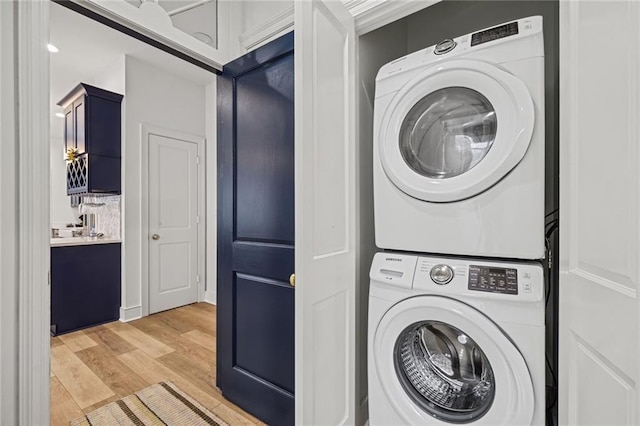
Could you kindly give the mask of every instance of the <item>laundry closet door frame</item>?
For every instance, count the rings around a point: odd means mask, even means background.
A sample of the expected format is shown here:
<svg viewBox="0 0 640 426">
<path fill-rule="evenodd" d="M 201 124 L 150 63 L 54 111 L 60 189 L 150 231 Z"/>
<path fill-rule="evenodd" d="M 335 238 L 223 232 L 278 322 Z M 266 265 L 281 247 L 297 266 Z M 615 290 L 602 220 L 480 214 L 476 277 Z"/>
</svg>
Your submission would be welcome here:
<svg viewBox="0 0 640 426">
<path fill-rule="evenodd" d="M 49 129 L 49 53 L 46 47 L 49 40 L 49 2 L 41 1 L 13 1 L 13 11 L 17 11 L 16 30 L 8 42 L 13 42 L 17 58 L 17 100 L 14 104 L 17 117 L 17 154 L 12 160 L 17 167 L 16 179 L 12 182 L 3 183 L 3 202 L 14 203 L 18 220 L 17 235 L 13 235 L 5 241 L 4 234 L 2 240 L 3 251 L 11 243 L 17 250 L 17 259 L 12 268 L 17 266 L 17 297 L 10 300 L 0 299 L 3 316 L 9 304 L 19 307 L 17 318 L 1 318 L 3 330 L 10 327 L 15 329 L 17 336 L 17 393 L 8 397 L 14 400 L 7 403 L 3 390 L 3 407 L 12 409 L 17 406 L 17 423 L 27 425 L 48 424 L 50 420 L 49 380 L 50 376 L 50 344 L 49 340 L 50 304 L 49 270 L 50 264 L 49 183 L 50 134 Z M 4 199 L 5 191 L 9 192 L 11 183 L 17 191 L 15 199 Z M 5 359 L 0 359 L 3 376 L 9 364 Z M 2 345 L 12 345 L 16 342 L 4 342 L 4 330 Z M 2 287 L 15 284 L 2 281 Z M 4 423 L 5 416 L 3 412 L 0 422 Z M 11 144 L 16 139 L 2 142 Z"/>
</svg>

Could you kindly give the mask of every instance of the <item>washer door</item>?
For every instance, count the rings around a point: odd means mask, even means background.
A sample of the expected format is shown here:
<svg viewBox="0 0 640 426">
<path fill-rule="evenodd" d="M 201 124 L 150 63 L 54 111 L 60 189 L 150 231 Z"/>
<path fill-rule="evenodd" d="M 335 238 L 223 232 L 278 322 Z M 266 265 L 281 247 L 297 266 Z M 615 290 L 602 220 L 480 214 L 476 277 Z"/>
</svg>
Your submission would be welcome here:
<svg viewBox="0 0 640 426">
<path fill-rule="evenodd" d="M 490 188 L 514 168 L 524 157 L 531 139 L 535 118 L 533 101 L 524 83 L 513 75 L 493 65 L 473 60 L 455 60 L 427 69 L 403 86 L 394 97 L 381 122 L 379 145 L 380 158 L 386 174 L 397 187 L 412 197 L 431 202 L 450 202 L 472 197 Z"/>
<path fill-rule="evenodd" d="M 467 423 L 491 425 L 502 424 L 522 425 L 531 423 L 534 411 L 534 395 L 532 379 L 524 359 L 518 349 L 496 324 L 479 311 L 457 300 L 439 296 L 416 296 L 394 305 L 383 317 L 375 332 L 373 362 L 387 398 L 398 414 L 408 424 L 462 424 Z"/>
</svg>

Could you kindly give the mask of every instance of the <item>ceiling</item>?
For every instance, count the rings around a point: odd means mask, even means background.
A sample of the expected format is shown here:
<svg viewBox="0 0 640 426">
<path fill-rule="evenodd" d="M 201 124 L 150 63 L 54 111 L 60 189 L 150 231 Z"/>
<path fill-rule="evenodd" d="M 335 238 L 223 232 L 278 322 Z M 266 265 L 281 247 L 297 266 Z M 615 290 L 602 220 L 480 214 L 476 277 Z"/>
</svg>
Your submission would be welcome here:
<svg viewBox="0 0 640 426">
<path fill-rule="evenodd" d="M 124 55 L 132 56 L 166 71 L 203 86 L 207 85 L 215 79 L 215 75 L 187 62 L 68 9 L 51 1 L 50 14 L 50 42 L 59 48 L 59 53 L 50 53 L 50 91 L 51 113 L 51 135 L 62 135 L 62 119 L 56 117 L 55 113 L 62 110 L 55 104 L 80 82 L 92 82 L 96 76 L 112 65 Z"/>
</svg>

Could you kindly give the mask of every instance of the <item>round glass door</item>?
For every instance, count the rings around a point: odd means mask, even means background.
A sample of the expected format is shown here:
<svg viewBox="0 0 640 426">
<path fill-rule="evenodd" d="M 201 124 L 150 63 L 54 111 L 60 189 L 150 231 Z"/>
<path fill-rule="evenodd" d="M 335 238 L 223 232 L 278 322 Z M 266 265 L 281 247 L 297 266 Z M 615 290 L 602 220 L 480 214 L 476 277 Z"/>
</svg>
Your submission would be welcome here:
<svg viewBox="0 0 640 426">
<path fill-rule="evenodd" d="M 535 108 L 527 87 L 520 79 L 496 66 L 472 60 L 454 60 L 426 69 L 403 85 L 393 96 L 375 105 L 384 111 L 379 126 L 375 127 L 374 138 L 379 150 L 379 159 L 387 176 L 398 189 L 417 199 L 430 202 L 451 202 L 473 197 L 490 188 L 510 172 L 524 157 L 532 137 L 535 119 Z"/>
<path fill-rule="evenodd" d="M 458 328 L 438 321 L 422 321 L 413 324 L 406 328 L 397 339 L 394 351 L 395 368 L 403 388 L 418 406 L 434 417 L 454 423 L 467 423 L 476 420 L 484 415 L 491 406 L 495 395 L 495 380 L 493 370 L 485 354 L 476 342 Z"/>
<path fill-rule="evenodd" d="M 449 87 L 432 92 L 415 104 L 408 113 L 402 123 L 399 138 L 400 151 L 404 160 L 414 172 L 429 178 L 442 179 L 454 177 L 466 172 L 478 164 L 487 154 L 491 148 L 497 134 L 497 120 L 495 110 L 489 100 L 480 93 L 472 89 L 463 87 Z"/>
<path fill-rule="evenodd" d="M 428 424 L 433 425 L 470 424 L 486 426 L 520 424 L 531 424 L 536 403 L 531 375 L 525 359 L 513 342 L 490 318 L 470 305 L 451 298 L 433 295 L 423 295 L 405 299 L 395 304 L 384 313 L 374 332 L 369 364 L 379 381 L 379 389 L 403 424 Z"/>
</svg>

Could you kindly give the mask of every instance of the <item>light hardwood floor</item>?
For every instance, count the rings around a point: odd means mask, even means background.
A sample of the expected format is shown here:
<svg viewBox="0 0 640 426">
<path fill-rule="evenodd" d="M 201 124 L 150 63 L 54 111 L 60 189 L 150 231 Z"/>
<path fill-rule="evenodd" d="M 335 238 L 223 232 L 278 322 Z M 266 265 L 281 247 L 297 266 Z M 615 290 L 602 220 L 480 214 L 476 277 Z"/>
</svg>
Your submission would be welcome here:
<svg viewBox="0 0 640 426">
<path fill-rule="evenodd" d="M 170 381 L 231 425 L 265 424 L 225 399 L 215 385 L 216 339 L 216 306 L 204 303 L 199 303 L 159 313 L 127 323 L 115 322 L 51 338 L 51 425 L 68 425 L 70 421 L 104 405 L 161 381 Z"/>
</svg>

